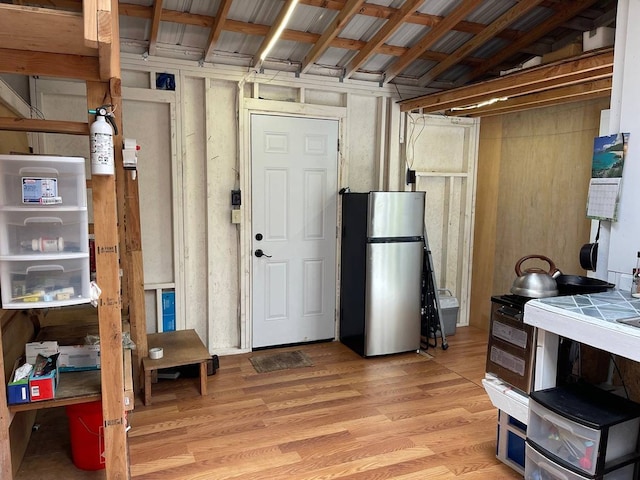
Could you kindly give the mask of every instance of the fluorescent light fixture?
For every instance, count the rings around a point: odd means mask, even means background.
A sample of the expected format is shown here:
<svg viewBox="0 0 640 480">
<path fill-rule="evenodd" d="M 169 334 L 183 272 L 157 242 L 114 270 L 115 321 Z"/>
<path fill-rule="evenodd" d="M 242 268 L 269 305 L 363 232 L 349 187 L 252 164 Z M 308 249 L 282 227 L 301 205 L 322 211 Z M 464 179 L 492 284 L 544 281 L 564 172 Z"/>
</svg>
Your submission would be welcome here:
<svg viewBox="0 0 640 480">
<path fill-rule="evenodd" d="M 268 54 L 275 44 L 280 37 L 284 29 L 289 21 L 298 2 L 298 0 L 293 0 L 290 4 L 288 9 L 285 15 L 277 29 L 275 33 L 269 42 L 267 46 L 260 56 L 260 61 L 263 62 L 266 58 Z"/>
<path fill-rule="evenodd" d="M 477 104 L 463 107 L 454 107 L 449 110 L 453 111 L 458 111 L 467 110 L 484 107 L 501 101 L 505 101 L 509 99 L 509 97 L 500 97 L 496 98 L 493 98 L 489 100 L 481 102 Z"/>
</svg>

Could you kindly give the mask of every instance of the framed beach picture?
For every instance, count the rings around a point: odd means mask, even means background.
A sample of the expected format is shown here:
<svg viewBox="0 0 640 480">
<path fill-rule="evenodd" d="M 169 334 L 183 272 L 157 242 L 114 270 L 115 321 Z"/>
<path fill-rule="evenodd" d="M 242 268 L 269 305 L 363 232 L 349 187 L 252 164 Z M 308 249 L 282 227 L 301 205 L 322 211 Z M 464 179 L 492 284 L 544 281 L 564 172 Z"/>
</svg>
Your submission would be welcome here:
<svg viewBox="0 0 640 480">
<path fill-rule="evenodd" d="M 592 171 L 587 204 L 587 218 L 616 221 L 621 182 L 629 135 L 627 132 L 594 138 L 594 145 L 592 161 Z"/>
</svg>

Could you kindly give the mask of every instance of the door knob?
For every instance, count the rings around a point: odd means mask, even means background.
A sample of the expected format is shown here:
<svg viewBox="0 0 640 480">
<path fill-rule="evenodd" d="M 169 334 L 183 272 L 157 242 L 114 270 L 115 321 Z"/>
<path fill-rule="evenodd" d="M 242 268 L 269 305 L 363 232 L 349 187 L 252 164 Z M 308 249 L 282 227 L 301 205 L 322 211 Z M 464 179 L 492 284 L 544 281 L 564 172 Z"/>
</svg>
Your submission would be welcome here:
<svg viewBox="0 0 640 480">
<path fill-rule="evenodd" d="M 265 254 L 262 249 L 256 249 L 254 253 L 256 257 L 260 258 L 260 257 L 264 256 L 268 258 L 270 258 L 273 256 Z"/>
</svg>

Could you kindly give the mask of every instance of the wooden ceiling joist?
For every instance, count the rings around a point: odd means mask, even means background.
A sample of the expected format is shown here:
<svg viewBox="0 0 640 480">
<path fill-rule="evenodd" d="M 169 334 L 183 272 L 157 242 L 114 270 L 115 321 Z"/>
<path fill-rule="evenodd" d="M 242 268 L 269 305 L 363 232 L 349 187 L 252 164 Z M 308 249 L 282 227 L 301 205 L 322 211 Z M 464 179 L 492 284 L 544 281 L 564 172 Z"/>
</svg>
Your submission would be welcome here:
<svg viewBox="0 0 640 480">
<path fill-rule="evenodd" d="M 610 96 L 612 85 L 612 78 L 598 80 L 565 87 L 556 88 L 541 92 L 511 98 L 505 101 L 500 101 L 487 106 L 465 110 L 447 111 L 448 116 L 482 117 L 512 113 L 525 110 L 566 103 Z"/>
<path fill-rule="evenodd" d="M 321 36 L 305 57 L 301 67 L 301 73 L 306 73 L 320 56 L 329 48 L 331 42 L 342 30 L 349 22 L 354 15 L 358 12 L 365 0 L 347 0 L 347 1 L 335 19 L 330 23 Z"/>
<path fill-rule="evenodd" d="M 489 71 L 520 51 L 526 46 L 541 38 L 545 35 L 561 25 L 582 10 L 596 2 L 596 0 L 579 0 L 560 4 L 559 9 L 553 16 L 530 31 L 523 35 L 508 46 L 478 66 L 471 72 L 458 81 L 458 85 L 463 85 Z"/>
<path fill-rule="evenodd" d="M 400 102 L 401 111 L 405 112 L 417 109 L 421 109 L 424 113 L 445 111 L 455 107 L 463 107 L 476 104 L 496 98 L 529 94 L 553 88 L 557 88 L 611 77 L 613 70 L 613 49 L 608 49 L 602 52 L 584 55 L 576 59 L 533 68 L 518 72 L 495 79 L 428 95 L 406 100 Z"/>
<path fill-rule="evenodd" d="M 406 53 L 396 60 L 387 71 L 385 77 L 385 83 L 389 82 L 394 78 L 423 53 L 477 7 L 482 2 L 478 0 L 471 0 L 466 2 L 461 3 L 454 11 L 435 26 Z"/>
<path fill-rule="evenodd" d="M 544 0 L 521 0 L 489 25 L 480 33 L 472 38 L 448 56 L 448 58 L 431 69 L 418 80 L 419 86 L 427 86 L 433 81 L 437 80 L 438 76 L 453 66 L 457 64 L 466 56 L 471 53 L 492 38 L 499 32 L 518 19 L 542 2 Z"/>
<path fill-rule="evenodd" d="M 223 29 L 223 26 L 226 22 L 229 10 L 231 6 L 232 0 L 222 0 L 218 8 L 214 22 L 213 22 L 203 57 L 204 60 L 210 57 L 214 50 Z"/>
<path fill-rule="evenodd" d="M 152 17 L 148 50 L 149 55 L 156 55 L 157 41 L 162 12 L 163 0 L 154 0 L 152 8 Z"/>
<path fill-rule="evenodd" d="M 379 31 L 375 34 L 349 63 L 345 70 L 344 77 L 348 78 L 392 35 L 415 11 L 425 0 L 407 0 L 400 9 L 396 10 L 389 18 Z"/>
</svg>

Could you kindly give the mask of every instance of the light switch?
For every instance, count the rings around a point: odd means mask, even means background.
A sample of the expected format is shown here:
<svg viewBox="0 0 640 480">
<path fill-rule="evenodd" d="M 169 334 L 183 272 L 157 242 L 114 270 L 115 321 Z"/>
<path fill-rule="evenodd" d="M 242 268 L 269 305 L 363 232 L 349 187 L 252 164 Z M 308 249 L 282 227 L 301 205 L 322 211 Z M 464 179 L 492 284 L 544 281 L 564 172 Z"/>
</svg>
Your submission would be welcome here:
<svg viewBox="0 0 640 480">
<path fill-rule="evenodd" d="M 241 222 L 241 210 L 239 209 L 232 209 L 231 212 L 231 223 L 234 224 L 240 224 Z"/>
</svg>

